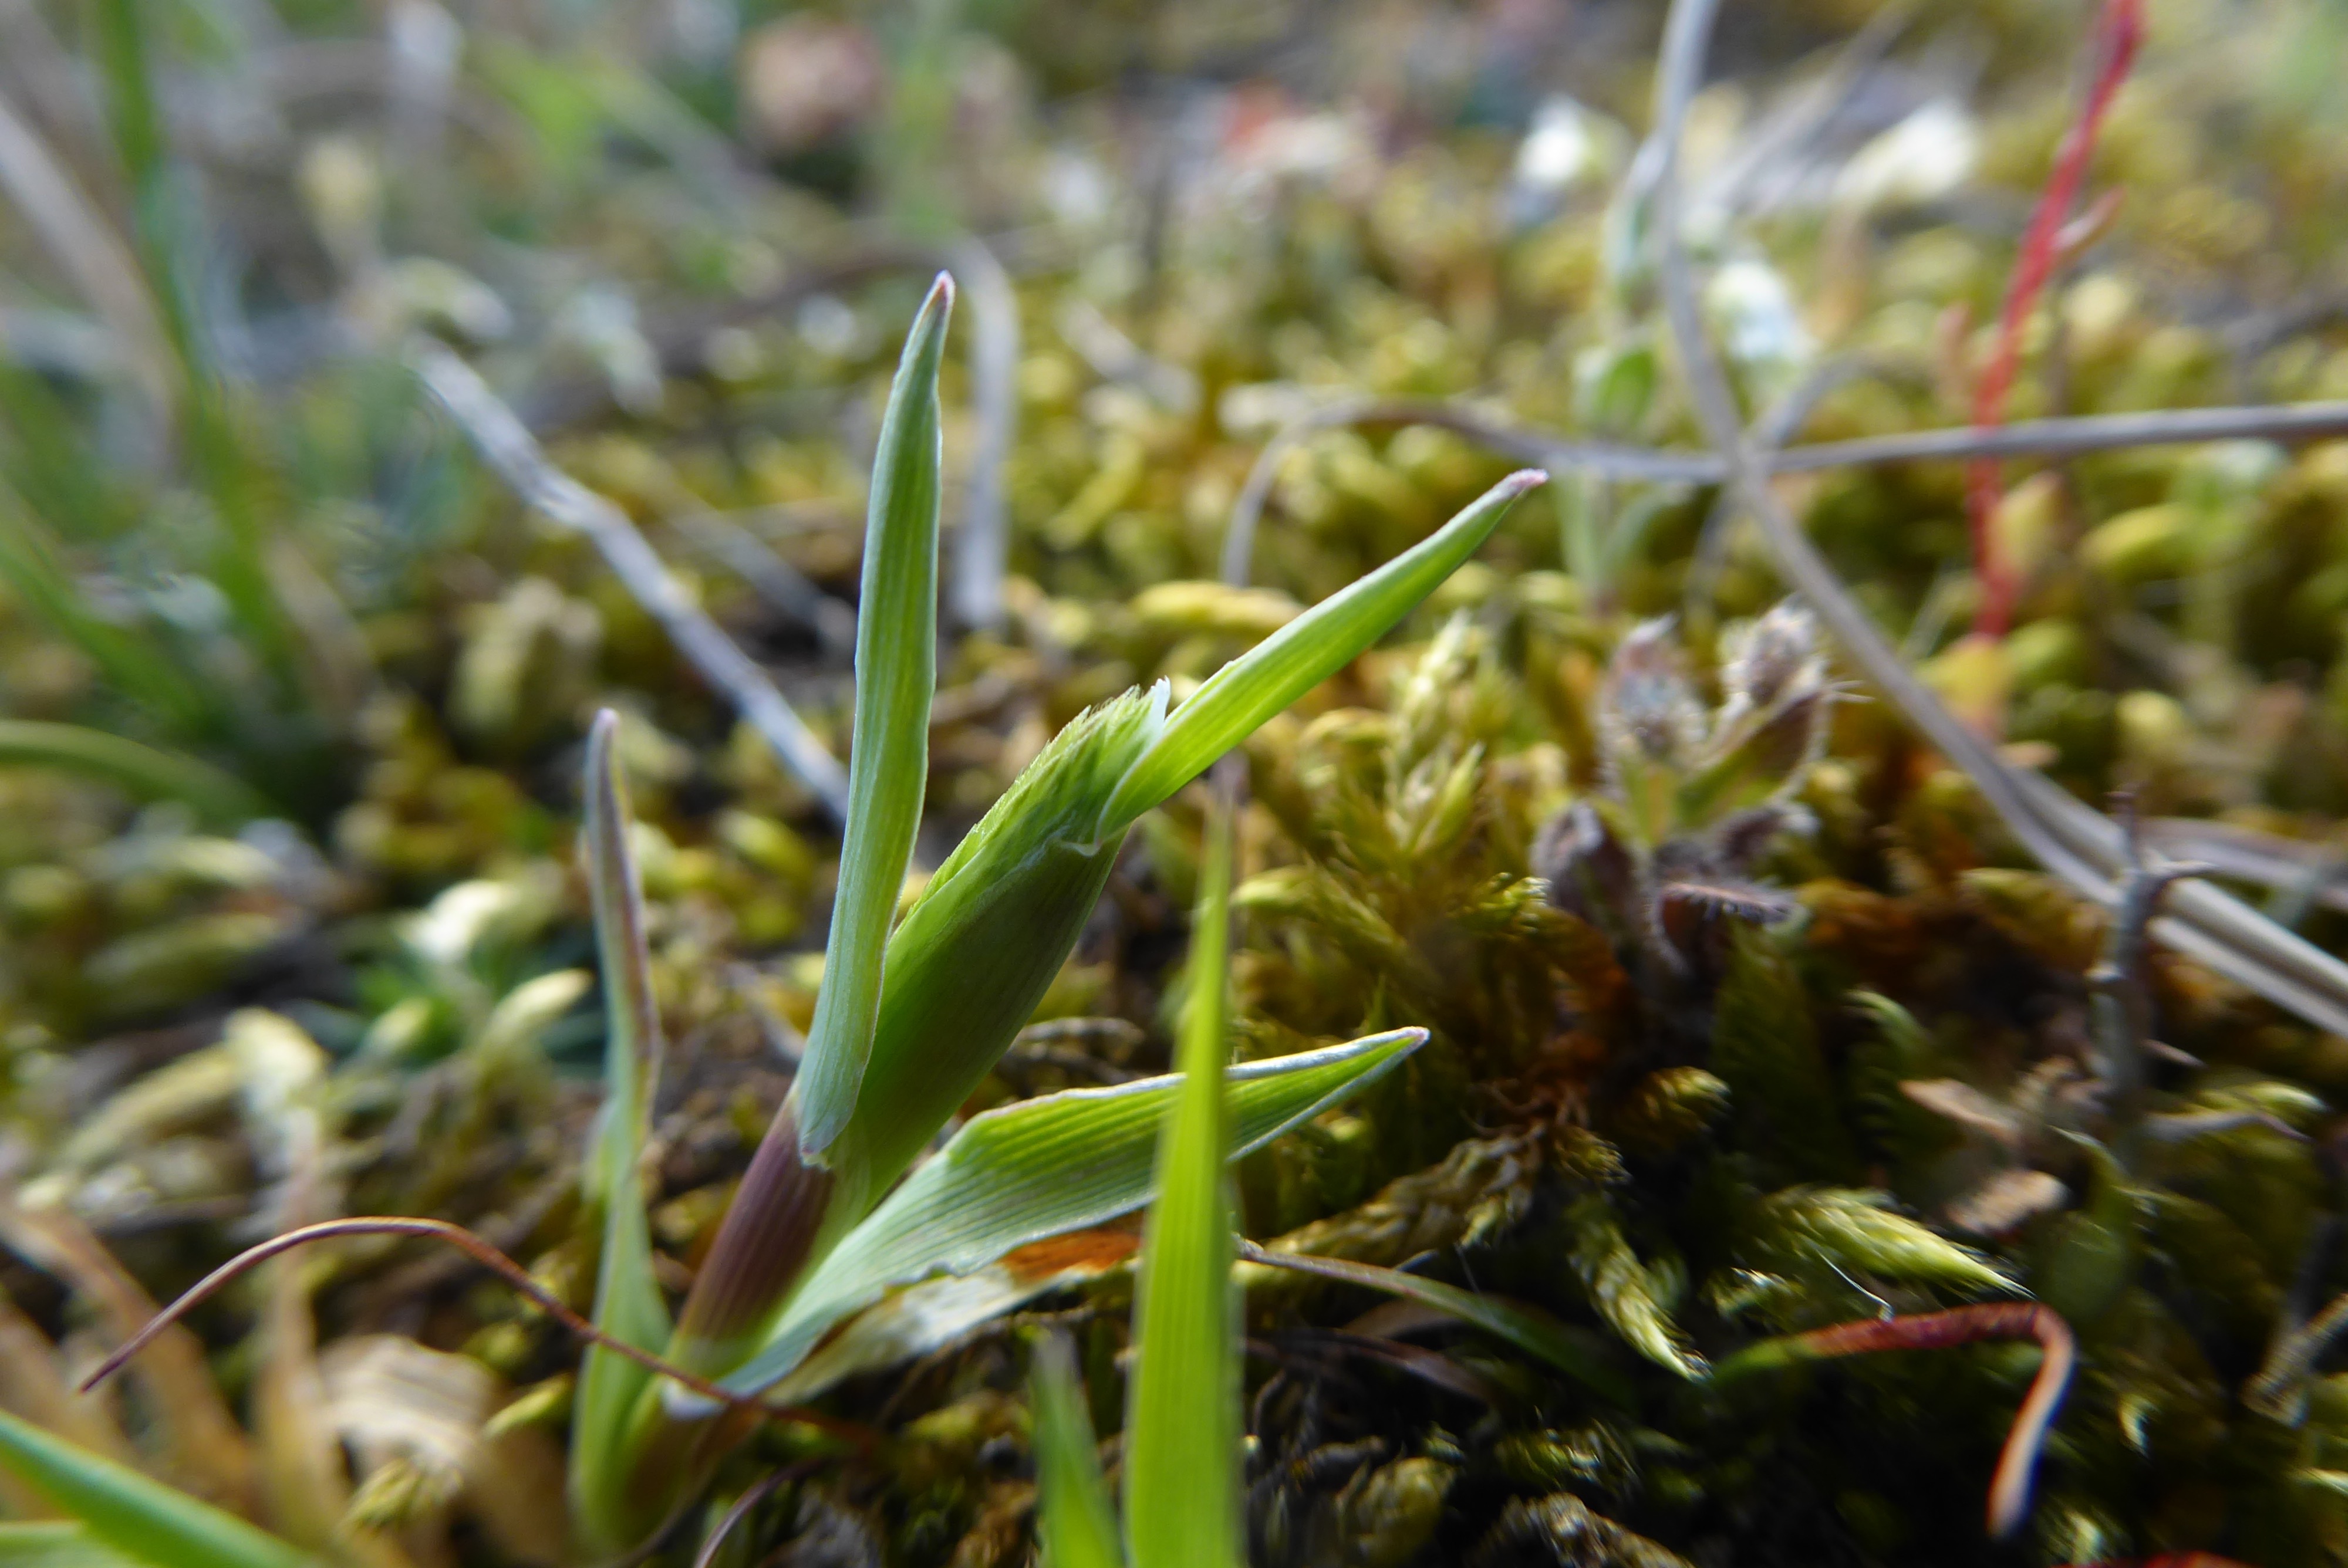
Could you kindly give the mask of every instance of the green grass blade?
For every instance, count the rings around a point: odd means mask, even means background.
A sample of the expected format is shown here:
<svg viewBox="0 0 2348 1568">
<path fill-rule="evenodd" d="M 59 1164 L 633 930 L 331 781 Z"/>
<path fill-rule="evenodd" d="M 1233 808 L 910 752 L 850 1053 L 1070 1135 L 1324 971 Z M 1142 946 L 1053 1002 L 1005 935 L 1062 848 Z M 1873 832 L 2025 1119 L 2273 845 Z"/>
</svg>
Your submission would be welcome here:
<svg viewBox="0 0 2348 1568">
<path fill-rule="evenodd" d="M 630 814 L 614 752 L 619 715 L 605 709 L 591 729 L 585 770 L 583 841 L 593 905 L 607 1015 L 604 1102 L 584 1176 L 590 1204 L 602 1229 L 592 1320 L 606 1332 L 642 1348 L 657 1349 L 669 1337 L 670 1321 L 653 1274 L 646 1200 L 639 1166 L 663 1053 L 660 1020 L 651 987 L 641 882 L 628 839 Z M 591 1534 L 603 1532 L 603 1510 L 617 1494 L 626 1419 L 650 1376 L 641 1366 L 607 1350 L 592 1348 L 586 1354 L 577 1402 L 569 1480 L 573 1511 Z"/>
<path fill-rule="evenodd" d="M 590 730 L 583 774 L 582 850 L 589 879 L 607 1018 L 604 1111 L 585 1178 L 590 1200 L 603 1207 L 617 1206 L 625 1188 L 640 1185 L 637 1165 L 664 1054 L 664 1042 L 650 977 L 642 883 L 629 838 L 632 815 L 616 753 L 621 715 L 608 708 L 599 712 Z"/>
<path fill-rule="evenodd" d="M 1125 1526 L 1128 1554 L 1136 1568 L 1231 1568 L 1240 1563 L 1239 1474 L 1240 1406 L 1239 1299 L 1231 1279 L 1233 1203 L 1226 1166 L 1231 1122 L 1222 1068 L 1227 1054 L 1229 915 L 1231 852 L 1229 807 L 1220 800 L 1209 823 L 1188 974 L 1189 997 L 1177 1058 L 1183 1076 L 1158 1153 L 1156 1199 L 1148 1222 L 1134 1315 L 1138 1360 L 1130 1394 L 1125 1463 Z"/>
<path fill-rule="evenodd" d="M 238 1518 L 114 1461 L 98 1456 L 7 1413 L 0 1412 L 0 1463 L 81 1523 L 98 1545 L 159 1568 L 321 1568 L 316 1560 Z"/>
<path fill-rule="evenodd" d="M 107 781 L 144 800 L 180 800 L 212 823 L 231 826 L 270 813 L 269 804 L 239 779 L 191 756 L 151 747 L 104 732 L 66 723 L 0 719 L 0 765 L 46 767 Z"/>
<path fill-rule="evenodd" d="M 220 524 L 220 544 L 205 564 L 206 573 L 232 607 L 238 626 L 273 677 L 280 694 L 304 692 L 306 670 L 299 632 L 270 571 L 259 466 L 236 419 L 201 325 L 184 261 L 201 249 L 187 185 L 172 168 L 168 137 L 148 57 L 147 30 L 159 8 L 138 0 L 98 0 L 91 8 L 92 39 L 115 147 L 129 183 L 134 235 L 181 379 L 185 446 L 194 472 Z"/>
<path fill-rule="evenodd" d="M 17 497 L 0 493 L 0 578 L 32 613 L 90 660 L 115 688 L 182 738 L 212 737 L 222 729 L 221 708 L 188 675 L 185 670 L 153 642 L 101 616 L 59 558 L 58 545 L 49 530 L 19 508 Z"/>
<path fill-rule="evenodd" d="M 880 432 L 870 495 L 855 657 L 856 706 L 850 770 L 850 803 L 822 984 L 795 1089 L 801 1150 L 810 1159 L 830 1147 L 852 1115 L 872 1047 L 883 982 L 884 950 L 919 824 L 927 771 L 927 732 L 934 686 L 941 439 L 937 382 L 954 290 L 942 273 L 909 332 Z"/>
<path fill-rule="evenodd" d="M 64 525 L 77 541 L 96 542 L 111 539 L 140 521 L 138 504 L 117 487 L 107 466 L 97 461 L 82 432 L 46 381 L 37 373 L 15 363 L 0 364 L 0 456 L 10 483 L 31 511 Z"/>
<path fill-rule="evenodd" d="M 1526 470 L 1505 478 L 1418 546 L 1308 610 L 1211 677 L 1170 716 L 1156 744 L 1117 787 L 1101 818 L 1103 834 L 1117 831 L 1185 784 L 1270 718 L 1343 667 L 1397 623 L 1482 544 L 1517 498 L 1546 479 L 1539 471 Z"/>
<path fill-rule="evenodd" d="M 957 1112 L 1029 1018 L 1076 941 L 1115 862 L 1121 837 L 1095 836 L 1102 804 L 1163 723 L 1164 689 L 1129 692 L 1085 713 L 1061 732 L 941 866 L 889 943 L 875 1040 L 851 1122 L 831 1153 L 842 1204 L 860 1218 Z"/>
<path fill-rule="evenodd" d="M 833 1325 L 897 1286 L 939 1273 L 967 1274 L 1030 1242 L 1105 1223 L 1148 1202 L 1158 1135 L 1183 1080 L 1170 1075 L 1107 1089 L 1071 1090 L 1012 1104 L 972 1118 L 937 1155 L 921 1166 L 808 1276 L 758 1354 L 723 1381 L 745 1394 L 759 1392 L 790 1372 Z M 1404 1029 L 1317 1050 L 1241 1066 L 1228 1071 L 1236 1159 L 1331 1106 L 1381 1075 L 1425 1041 L 1425 1030 Z"/>
<path fill-rule="evenodd" d="M 148 1563 L 103 1544 L 83 1525 L 67 1520 L 0 1523 L 0 1568 L 149 1568 Z"/>
<path fill-rule="evenodd" d="M 1457 1318 L 1514 1346 L 1580 1382 L 1622 1409 L 1636 1408 L 1636 1388 L 1628 1375 L 1617 1365 L 1602 1338 L 1561 1322 L 1532 1305 L 1465 1289 L 1402 1271 L 1334 1257 L 1271 1252 L 1243 1241 L 1240 1254 L 1246 1261 L 1303 1272 L 1404 1297 Z"/>
<path fill-rule="evenodd" d="M 1031 1384 L 1032 1436 L 1036 1467 L 1038 1543 L 1045 1568 L 1122 1568 L 1115 1522 L 1098 1464 L 1096 1440 L 1069 1348 L 1064 1337 L 1053 1333 L 1035 1347 Z"/>
</svg>

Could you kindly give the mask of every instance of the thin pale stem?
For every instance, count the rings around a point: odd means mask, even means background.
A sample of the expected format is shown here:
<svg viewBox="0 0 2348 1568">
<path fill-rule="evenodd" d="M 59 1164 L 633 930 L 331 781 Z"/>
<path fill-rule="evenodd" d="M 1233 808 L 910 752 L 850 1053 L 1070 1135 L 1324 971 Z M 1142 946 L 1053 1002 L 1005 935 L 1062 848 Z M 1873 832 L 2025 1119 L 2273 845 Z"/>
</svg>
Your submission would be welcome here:
<svg viewBox="0 0 2348 1568">
<path fill-rule="evenodd" d="M 727 1539 L 750 1512 L 774 1494 L 782 1486 L 809 1472 L 813 1465 L 804 1461 L 774 1471 L 746 1491 L 701 1543 L 695 1559 L 694 1568 L 712 1568 Z"/>
<path fill-rule="evenodd" d="M 1986 801 L 2034 858 L 2077 890 L 2109 907 L 2126 856 L 2119 826 L 2042 776 L 2012 767 L 1930 692 L 1883 637 L 1776 494 L 1740 427 L 1734 395 L 1704 329 L 1693 270 L 1680 234 L 1674 157 L 1666 156 L 1657 190 L 1663 299 L 1684 377 L 1705 434 L 1723 455 L 1741 501 L 1751 509 L 1782 575 L 1813 609 L 1856 665 L 1948 759 L 1965 771 Z M 2178 886 L 2153 933 L 2168 945 L 2327 1030 L 2348 1032 L 2348 967 L 2205 882 Z M 1713 8 L 1710 0 L 1677 0 L 1659 75 L 1657 135 L 1673 150 L 1695 87 Z"/>
<path fill-rule="evenodd" d="M 107 325 L 115 353 L 162 422 L 168 424 L 173 412 L 170 353 L 155 302 L 129 251 L 38 133 L 32 120 L 19 115 L 5 95 L 0 95 L 0 187 L 65 275 L 71 279 Z"/>
<path fill-rule="evenodd" d="M 965 626 L 989 630 L 999 622 L 1009 530 L 1002 473 L 1014 438 L 1018 401 L 1016 381 L 1022 338 L 1015 289 L 993 247 L 974 236 L 941 244 L 887 238 L 807 265 L 765 292 L 699 311 L 685 312 L 647 332 L 664 375 L 694 374 L 705 369 L 706 347 L 716 330 L 745 321 L 774 320 L 805 300 L 872 277 L 901 272 L 952 271 L 962 282 L 973 328 L 969 362 L 972 431 L 951 597 L 953 614 Z M 543 432 L 577 423 L 599 413 L 611 399 L 610 386 L 602 380 L 584 378 L 558 384 L 529 403 L 522 412 L 528 429 Z"/>
<path fill-rule="evenodd" d="M 857 1425 L 796 1406 L 775 1406 L 729 1390 L 655 1355 L 603 1332 L 535 1280 L 525 1268 L 479 1235 L 450 1222 L 411 1216 L 357 1216 L 303 1225 L 244 1251 L 212 1271 L 167 1306 L 86 1378 L 78 1387 L 85 1394 L 110 1377 L 170 1327 L 248 1270 L 292 1250 L 318 1242 L 363 1235 L 404 1235 L 437 1240 L 455 1247 L 499 1277 L 572 1333 L 731 1409 L 812 1426 L 867 1448 L 872 1434 Z"/>
<path fill-rule="evenodd" d="M 848 815 L 848 782 L 845 770 L 807 726 L 771 680 L 685 592 L 623 511 L 554 467 L 522 423 L 463 360 L 438 343 L 423 342 L 410 355 L 417 374 L 469 439 L 483 460 L 526 503 L 592 543 L 637 602 L 661 624 L 685 658 L 734 704 L 791 773 L 804 783 L 839 822 Z"/>
<path fill-rule="evenodd" d="M 1756 467 L 1771 476 L 1910 462 L 2073 456 L 2148 446 L 2245 439 L 2304 441 L 2348 434 L 2348 400 L 2262 406 L 2248 405 L 2031 420 L 1989 428 L 1964 426 L 1758 450 L 1753 455 Z M 1515 461 L 1536 463 L 1559 473 L 1575 471 L 1622 480 L 1702 485 L 1731 480 L 1731 463 L 1715 453 L 1574 440 L 1460 404 L 1365 398 L 1344 399 L 1302 415 L 1276 433 L 1259 456 L 1233 505 L 1220 563 L 1224 581 L 1245 584 L 1262 514 L 1285 455 L 1319 431 L 1353 425 L 1424 425 L 1450 431 Z"/>
</svg>

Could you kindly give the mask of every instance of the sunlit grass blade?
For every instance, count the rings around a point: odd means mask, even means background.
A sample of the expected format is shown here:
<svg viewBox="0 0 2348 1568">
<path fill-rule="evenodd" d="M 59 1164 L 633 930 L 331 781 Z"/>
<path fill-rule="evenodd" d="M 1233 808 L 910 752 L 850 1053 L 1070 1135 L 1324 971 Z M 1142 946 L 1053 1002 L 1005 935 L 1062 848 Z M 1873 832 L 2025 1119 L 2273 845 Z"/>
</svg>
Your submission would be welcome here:
<svg viewBox="0 0 2348 1568">
<path fill-rule="evenodd" d="M 1130 822 L 1294 695 L 1313 685 L 1391 626 L 1489 532 L 1508 501 L 1536 479 L 1526 476 L 1497 489 L 1432 541 L 1300 620 L 1309 636 L 1256 651 L 1192 718 L 1191 756 L 1150 773 L 1140 765 L 1168 731 L 1166 684 L 1126 693 L 1086 712 L 1058 734 L 940 867 L 887 943 L 870 1046 L 844 1123 L 818 1160 L 805 1157 L 797 1129 L 804 1097 L 795 1090 L 762 1143 L 704 1260 L 667 1349 L 671 1361 L 742 1389 L 768 1384 L 806 1353 L 780 1327 L 818 1296 L 809 1281 L 967 1100 L 1031 1014 L 1074 946 L 1107 881 Z M 716 1410 L 647 1389 L 626 1439 L 646 1522 L 707 1471 L 705 1460 L 724 1449 L 725 1435 L 687 1430 L 710 1421 Z M 838 1096 L 809 1091 L 836 1109 Z"/>
<path fill-rule="evenodd" d="M 605 1098 L 583 1182 L 602 1235 L 592 1321 L 602 1330 L 642 1349 L 657 1349 L 668 1337 L 671 1325 L 653 1274 L 645 1195 L 639 1166 L 663 1054 L 660 1020 L 651 985 L 641 882 L 628 838 L 630 814 L 614 750 L 620 716 L 608 709 L 599 714 L 590 733 L 584 776 L 584 851 L 591 886 L 606 1006 Z M 577 1402 L 569 1481 L 574 1512 L 591 1531 L 617 1529 L 602 1512 L 617 1492 L 619 1451 L 628 1413 L 650 1377 L 643 1367 L 604 1349 L 592 1348 L 586 1354 Z"/>
<path fill-rule="evenodd" d="M 940 1153 L 921 1166 L 810 1274 L 757 1356 L 722 1381 L 744 1395 L 758 1392 L 790 1372 L 833 1325 L 896 1286 L 940 1272 L 967 1274 L 1028 1243 L 1104 1223 L 1148 1202 L 1159 1135 L 1182 1080 L 1171 1075 L 1111 1088 L 1074 1090 L 1015 1103 L 972 1118 Z M 1325 1049 L 1241 1066 L 1227 1072 L 1235 1159 L 1312 1117 L 1377 1078 L 1425 1041 L 1425 1030 L 1405 1029 Z"/>
<path fill-rule="evenodd" d="M 1245 1261 L 1311 1274 L 1400 1296 L 1457 1318 L 1514 1346 L 1584 1385 L 1622 1409 L 1636 1408 L 1636 1386 L 1614 1360 L 1604 1338 L 1565 1324 L 1534 1306 L 1459 1287 L 1403 1271 L 1333 1257 L 1272 1252 L 1242 1240 L 1239 1254 Z"/>
<path fill-rule="evenodd" d="M 1156 1200 L 1149 1215 L 1134 1312 L 1138 1360 L 1131 1386 L 1124 1471 L 1125 1528 L 1128 1556 L 1137 1568 L 1231 1568 L 1241 1562 L 1239 1510 L 1240 1300 L 1231 1279 L 1233 1202 L 1226 1167 L 1231 1120 L 1222 1068 L 1227 1054 L 1229 895 L 1231 877 L 1230 805 L 1220 798 L 1209 819 L 1188 973 L 1189 1004 L 1177 1056 L 1183 1077 L 1159 1149 Z"/>
<path fill-rule="evenodd" d="M 1540 471 L 1526 469 L 1505 478 L 1422 543 L 1293 620 L 1246 654 L 1223 667 L 1172 713 L 1154 746 L 1118 786 L 1101 815 L 1101 833 L 1113 833 L 1167 798 L 1263 723 L 1362 652 L 1399 621 L 1481 545 L 1518 497 L 1546 480 Z"/>
<path fill-rule="evenodd" d="M 1063 1337 L 1053 1333 L 1035 1346 L 1031 1382 L 1031 1422 L 1036 1469 L 1038 1543 L 1045 1568 L 1122 1568 L 1116 1523 L 1099 1467 L 1092 1425 L 1068 1345 Z"/>
<path fill-rule="evenodd" d="M 149 1563 L 103 1544 L 85 1525 L 68 1520 L 0 1523 L 0 1568 L 151 1568 Z"/>
<path fill-rule="evenodd" d="M 941 273 L 909 332 L 881 428 L 871 480 L 858 619 L 855 715 L 850 769 L 850 804 L 820 991 L 795 1091 L 800 1149 L 811 1158 L 829 1147 L 851 1116 L 870 1051 L 882 988 L 884 950 L 918 827 L 925 787 L 929 716 L 934 686 L 941 430 L 936 384 L 953 299 L 953 282 Z"/>
<path fill-rule="evenodd" d="M 23 720 L 0 720 L 0 765 L 48 767 L 111 784 L 143 800 L 175 800 L 189 805 L 207 821 L 231 826 L 269 813 L 270 805 L 238 778 L 193 757 L 152 747 L 101 731 L 70 724 Z"/>
<path fill-rule="evenodd" d="M 872 1050 L 856 1107 L 830 1161 L 840 1178 L 840 1202 L 860 1217 L 956 1112 L 1026 1021 L 1071 951 L 1114 865 L 1121 837 L 1096 837 L 1100 805 L 1164 723 L 1163 686 L 1103 702 L 1063 730 L 940 866 L 888 944 L 884 984 Z"/>
<path fill-rule="evenodd" d="M 124 1466 L 60 1440 L 14 1416 L 0 1411 L 0 1463 L 81 1523 L 98 1545 L 158 1568 L 320 1568 L 319 1562 L 238 1518 Z"/>
<path fill-rule="evenodd" d="M 871 1182 L 866 1143 L 851 1135 L 865 1104 L 878 1104 L 881 1122 L 903 1119 L 902 1097 L 888 1084 L 889 995 L 925 994 L 918 979 L 908 988 L 890 933 L 920 820 L 927 764 L 927 729 L 934 683 L 940 434 L 936 384 L 954 291 L 942 273 L 909 332 L 882 429 L 871 487 L 858 625 L 856 708 L 843 853 L 818 1001 L 799 1075 L 760 1143 L 683 1307 L 670 1353 L 684 1365 L 716 1374 L 740 1363 L 803 1274 L 862 1214 L 951 1111 L 922 1126 L 896 1167 Z M 986 1036 L 983 1008 L 958 1016 L 956 1025 Z M 976 968 L 966 964 L 953 981 L 962 999 L 988 988 L 966 983 Z M 876 1050 L 882 1056 L 881 1083 L 870 1083 Z M 934 1084 L 942 1063 L 929 1061 L 923 1078 Z M 1031 995 L 1021 1002 L 1020 1021 L 1035 1003 Z"/>
</svg>

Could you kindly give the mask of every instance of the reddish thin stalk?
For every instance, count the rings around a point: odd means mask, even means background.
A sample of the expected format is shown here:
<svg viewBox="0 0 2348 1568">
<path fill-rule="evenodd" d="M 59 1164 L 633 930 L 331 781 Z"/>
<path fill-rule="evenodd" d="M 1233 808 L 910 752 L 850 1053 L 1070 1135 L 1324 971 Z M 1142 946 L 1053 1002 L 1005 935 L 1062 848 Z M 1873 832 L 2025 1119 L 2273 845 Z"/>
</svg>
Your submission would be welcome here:
<svg viewBox="0 0 2348 1568">
<path fill-rule="evenodd" d="M 1988 1498 L 1987 1521 L 1991 1535 L 2001 1539 L 2012 1533 L 2026 1517 L 2033 1473 L 2047 1430 L 2062 1401 L 2076 1363 L 2075 1339 L 2066 1323 L 2054 1311 L 2034 1302 L 1982 1305 L 1904 1317 L 1856 1321 L 1797 1336 L 1794 1343 L 1806 1357 L 1827 1358 L 1895 1349 L 1946 1348 L 1992 1339 L 2034 1338 L 2045 1351 L 2041 1365 L 2003 1444 Z"/>
<path fill-rule="evenodd" d="M 715 1529 L 702 1542 L 695 1559 L 694 1568 L 712 1568 L 725 1542 L 751 1512 L 782 1486 L 808 1473 L 814 1468 L 810 1462 L 803 1461 L 773 1471 L 743 1493 L 734 1503 Z"/>
<path fill-rule="evenodd" d="M 836 1180 L 831 1171 L 803 1159 L 800 1151 L 795 1099 L 787 1099 L 756 1151 L 682 1307 L 674 1348 L 694 1359 L 716 1359 L 734 1353 L 782 1301 L 807 1265 L 828 1213 Z"/>
<path fill-rule="evenodd" d="M 115 1373 L 168 1329 L 247 1270 L 287 1252 L 318 1241 L 362 1235 L 386 1235 L 425 1237 L 450 1245 L 498 1276 L 573 1334 L 675 1381 L 707 1399 L 767 1419 L 800 1421 L 869 1449 L 873 1435 L 858 1425 L 799 1407 L 775 1406 L 733 1391 L 604 1332 L 533 1279 L 522 1266 L 482 1237 L 451 1222 L 407 1216 L 361 1216 L 323 1222 L 298 1227 L 248 1249 L 221 1266 L 167 1306 L 83 1380 L 79 1391 L 87 1393 Z"/>
<path fill-rule="evenodd" d="M 2096 26 L 2099 61 L 2085 100 L 2057 149 L 2050 175 L 2029 220 L 2004 297 L 1995 350 L 1974 389 L 1972 415 L 1975 426 L 1989 429 L 2000 424 L 2019 364 L 2023 330 L 2058 260 L 2062 234 L 2083 182 L 2106 115 L 2128 70 L 2142 37 L 2142 0 L 2106 0 Z M 2009 564 L 2001 559 L 1993 532 L 1993 514 L 2003 494 L 1996 463 L 1983 458 L 1970 465 L 1967 473 L 1968 518 L 1975 575 L 1982 595 L 1974 630 L 1985 636 L 2001 639 L 2010 625 L 2019 587 Z"/>
</svg>

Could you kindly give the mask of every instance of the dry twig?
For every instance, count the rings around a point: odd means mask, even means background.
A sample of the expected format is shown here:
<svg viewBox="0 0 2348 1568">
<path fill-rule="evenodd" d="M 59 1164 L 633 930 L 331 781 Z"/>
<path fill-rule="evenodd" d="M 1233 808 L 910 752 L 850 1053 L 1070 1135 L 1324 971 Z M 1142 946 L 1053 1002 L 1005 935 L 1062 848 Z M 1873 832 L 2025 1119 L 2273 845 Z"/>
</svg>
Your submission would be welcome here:
<svg viewBox="0 0 2348 1568">
<path fill-rule="evenodd" d="M 838 822 L 847 820 L 848 789 L 845 770 L 809 730 L 770 679 L 685 591 L 620 507 L 553 467 L 522 423 L 461 358 L 436 343 L 424 342 L 410 354 L 417 374 L 490 466 L 522 499 L 561 525 L 589 538 L 644 610 L 659 620 L 679 650 L 710 683 L 730 699 L 794 775 L 807 784 Z"/>
<path fill-rule="evenodd" d="M 1955 718 L 1882 637 L 1776 496 L 1742 432 L 1726 375 L 1705 333 L 1692 268 L 1679 231 L 1674 149 L 1698 80 L 1715 0 L 1674 0 L 1658 76 L 1655 135 L 1666 149 L 1657 200 L 1664 302 L 1684 376 L 1706 436 L 1726 457 L 1729 474 L 1744 504 L 1752 509 L 1781 571 L 1834 634 L 1847 654 L 1947 758 L 1964 770 L 2006 825 L 2042 865 L 2107 908 L 2116 903 L 2127 857 L 2120 827 L 2037 774 L 2012 768 L 1988 743 Z M 2322 1029 L 2348 1033 L 2348 967 L 2208 883 L 2178 885 L 2153 931 L 2162 941 Z"/>
<path fill-rule="evenodd" d="M 804 267 L 770 289 L 743 299 L 682 313 L 646 332 L 664 377 L 702 371 L 709 342 L 718 330 L 784 313 L 818 295 L 885 273 L 952 272 L 962 288 L 973 324 L 970 365 L 973 435 L 950 599 L 955 616 L 968 627 L 988 629 L 1000 621 L 1002 584 L 1008 538 L 1001 474 L 1015 435 L 1016 374 L 1022 345 L 1016 296 L 1007 273 L 988 245 L 972 237 L 940 245 L 884 240 Z M 608 383 L 596 377 L 561 382 L 527 401 L 520 413 L 529 429 L 541 433 L 582 421 L 605 409 L 613 395 Z"/>
<path fill-rule="evenodd" d="M 1918 461 L 2069 456 L 2140 446 L 2244 439 L 2299 441 L 2348 435 L 2348 402 L 2332 401 L 2277 405 L 2248 405 L 2024 421 L 1988 429 L 1968 426 L 1758 450 L 1749 455 L 1757 469 L 1770 476 Z M 1220 563 L 1225 581 L 1244 583 L 1262 513 L 1286 454 L 1318 431 L 1351 425 L 1425 425 L 1449 430 L 1516 461 L 1537 464 L 1558 473 L 1577 470 L 1624 480 L 1704 485 L 1728 482 L 1731 465 L 1716 454 L 1573 440 L 1457 404 L 1365 398 L 1345 398 L 1303 415 L 1278 432 L 1260 454 L 1233 505 Z"/>
</svg>

